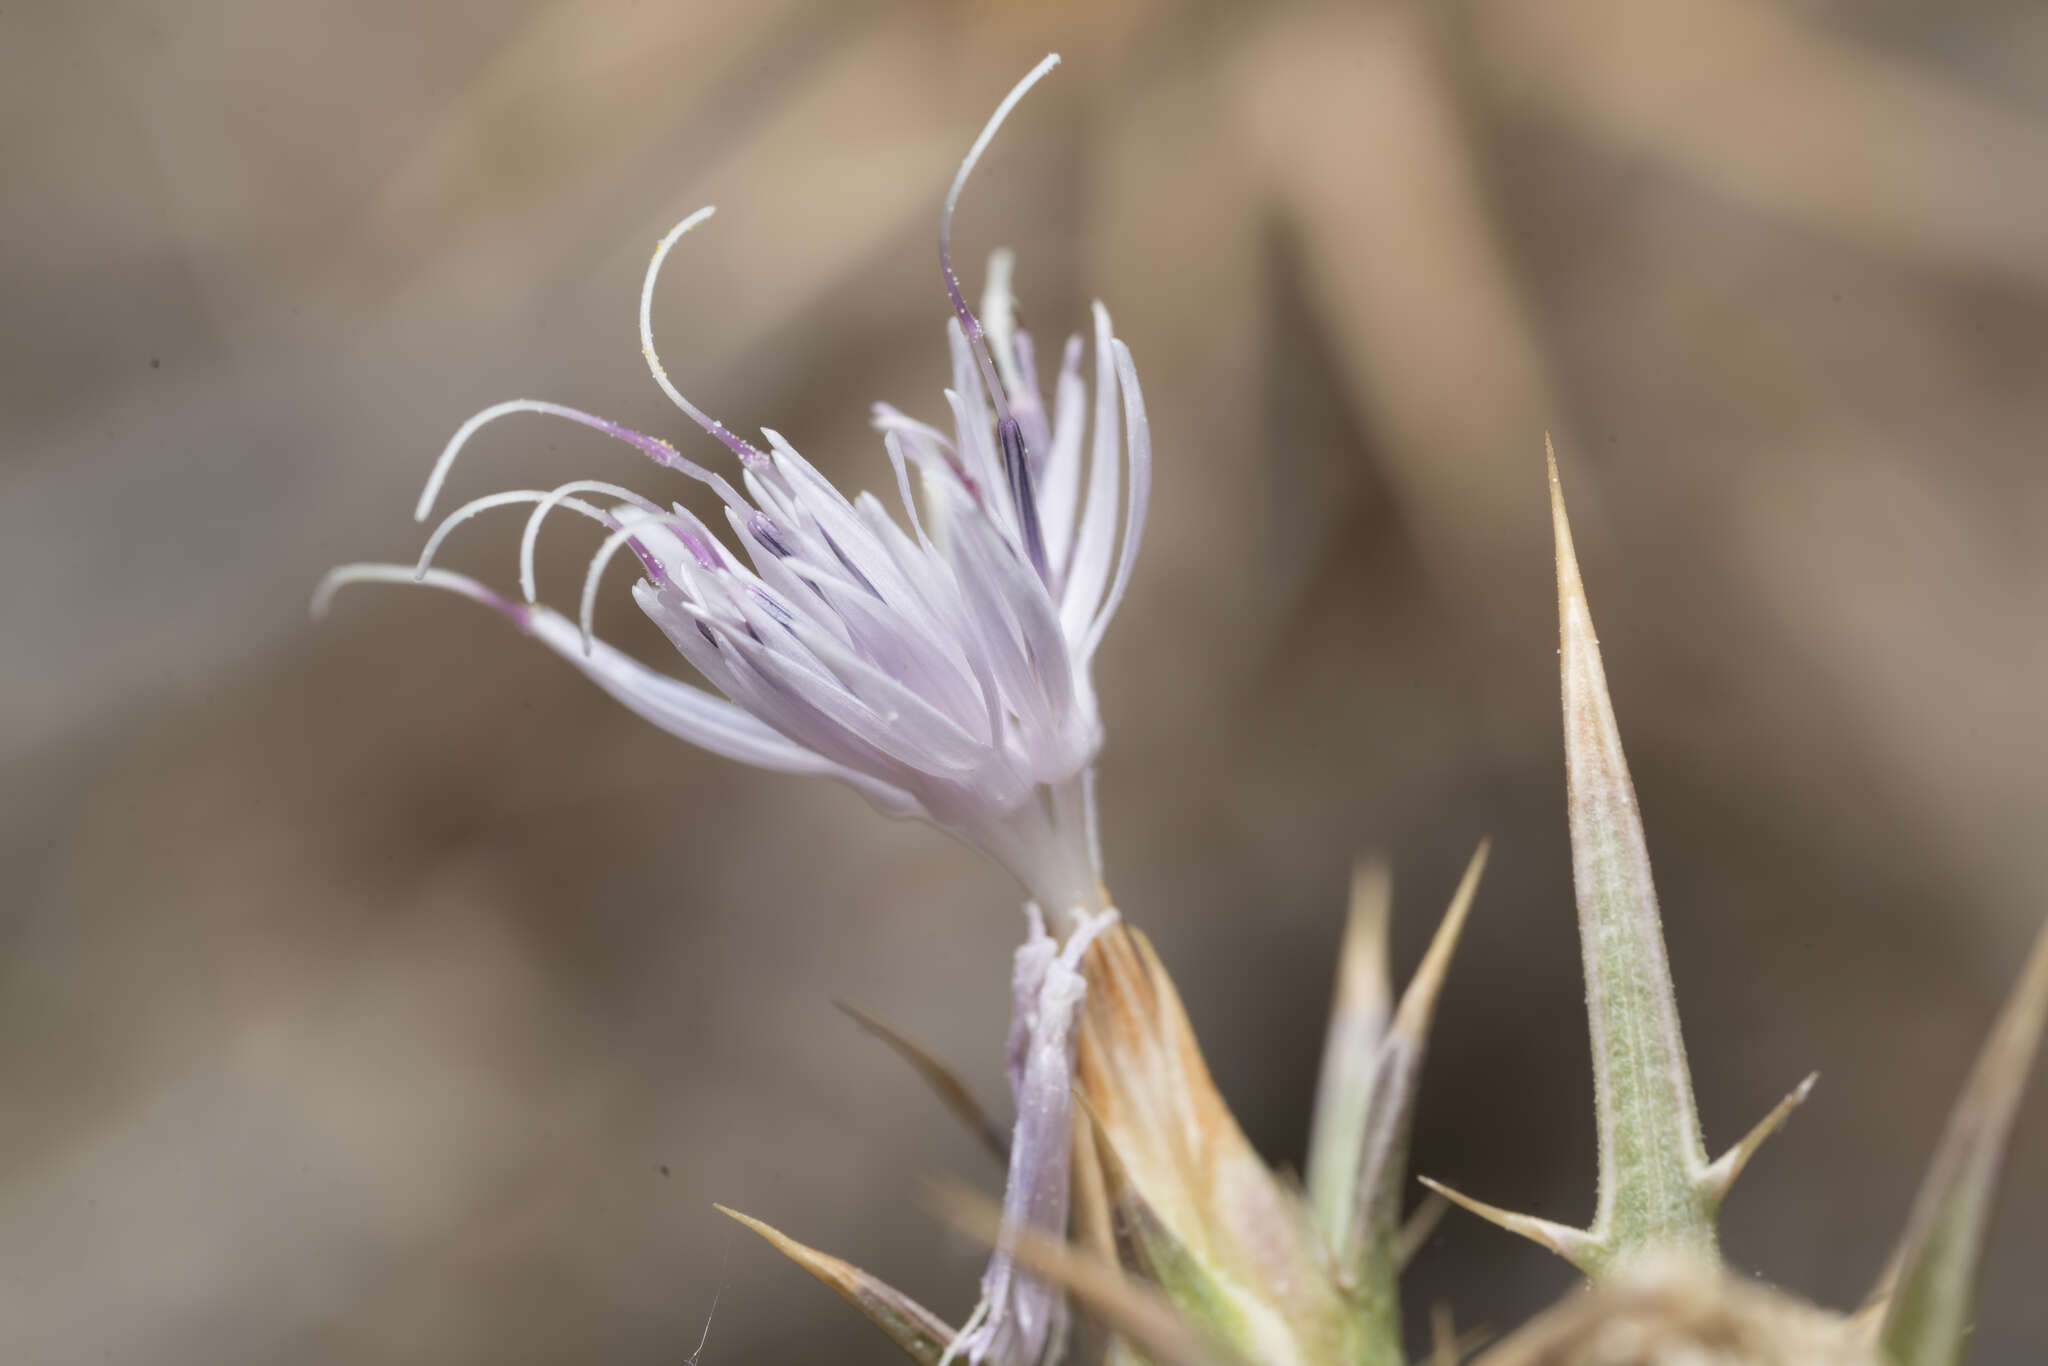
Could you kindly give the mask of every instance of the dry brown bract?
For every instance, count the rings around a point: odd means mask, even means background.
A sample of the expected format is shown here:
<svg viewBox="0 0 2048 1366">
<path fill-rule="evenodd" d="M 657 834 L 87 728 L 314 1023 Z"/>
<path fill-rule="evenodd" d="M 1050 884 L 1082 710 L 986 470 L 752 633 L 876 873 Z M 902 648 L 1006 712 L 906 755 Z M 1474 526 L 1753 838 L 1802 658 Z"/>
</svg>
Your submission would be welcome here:
<svg viewBox="0 0 2048 1366">
<path fill-rule="evenodd" d="M 1878 1366 L 1879 1358 L 1852 1338 L 1847 1321 L 1755 1283 L 1725 1276 L 1691 1261 L 1646 1263 L 1640 1270 L 1571 1297 L 1477 1360 L 1474 1366 Z"/>
</svg>

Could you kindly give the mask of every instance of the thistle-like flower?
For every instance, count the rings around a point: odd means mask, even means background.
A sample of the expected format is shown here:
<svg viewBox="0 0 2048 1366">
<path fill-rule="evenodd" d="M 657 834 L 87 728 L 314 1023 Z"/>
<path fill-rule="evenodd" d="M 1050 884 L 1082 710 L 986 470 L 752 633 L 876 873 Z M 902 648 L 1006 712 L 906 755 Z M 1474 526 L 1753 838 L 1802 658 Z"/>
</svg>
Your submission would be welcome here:
<svg viewBox="0 0 2048 1366">
<path fill-rule="evenodd" d="M 706 749 L 759 767 L 842 778 L 891 814 L 919 816 L 977 846 L 1010 870 L 1035 900 L 1015 971 L 1010 1080 L 1017 1113 L 1005 1194 L 1006 1227 L 1064 1234 L 1069 1206 L 1075 1017 L 1087 990 L 1079 965 L 1091 940 L 1115 919 L 1102 886 L 1092 769 L 1104 738 L 1090 668 L 1136 563 L 1149 492 L 1150 435 L 1133 362 L 1096 304 L 1092 406 L 1079 335 L 1066 343 L 1048 411 L 1030 337 L 1013 326 L 1008 254 L 993 258 L 981 321 L 967 305 L 950 259 L 950 225 L 961 189 L 995 132 L 1023 94 L 1058 62 L 1050 56 L 1009 92 L 968 152 L 945 199 L 939 234 L 940 271 L 952 310 L 951 434 L 881 404 L 874 411 L 904 511 L 901 524 L 872 493 L 848 499 L 775 431 L 764 429 L 765 451 L 699 410 L 670 380 L 653 344 L 652 303 L 661 268 L 676 241 L 713 211 L 693 213 L 661 239 L 645 276 L 639 315 L 643 354 L 656 383 L 687 416 L 739 460 L 739 485 L 657 439 L 572 408 L 522 398 L 483 410 L 458 429 L 432 470 L 415 515 L 426 519 L 456 458 L 481 426 L 516 412 L 548 414 L 604 432 L 712 490 L 731 534 L 727 541 L 681 503 L 669 508 L 604 480 L 485 495 L 456 508 L 433 530 L 416 565 L 354 564 L 331 571 L 315 595 L 316 614 L 343 583 L 405 580 L 451 590 L 488 605 L 569 661 L 641 717 Z M 974 1315 L 944 1354 L 1020 1366 L 1057 1358 L 1065 1335 L 1066 1302 L 1054 1285 L 1016 1264 L 1008 1236 L 992 1256 Z M 643 570 L 634 599 L 715 692 L 658 672 L 594 638 L 591 619 L 604 568 L 620 549 L 631 549 Z M 522 603 L 432 563 L 453 528 L 491 507 L 531 504 L 521 549 Z M 609 533 L 585 573 L 579 625 L 537 603 L 532 555 L 542 523 L 559 506 L 601 522 Z M 937 1325 L 914 1305 L 901 1323 Z"/>
<path fill-rule="evenodd" d="M 653 377 L 673 403 L 739 460 L 739 485 L 658 439 L 569 407 L 521 398 L 485 409 L 459 428 L 434 466 L 415 513 L 427 518 L 457 457 L 483 425 L 515 413 L 542 413 L 599 430 L 712 490 L 731 535 L 724 540 L 695 513 L 596 479 L 490 494 L 461 505 L 440 522 L 415 565 L 351 564 L 330 572 L 315 597 L 317 613 L 341 584 L 366 580 L 410 581 L 455 591 L 495 608 L 645 719 L 703 748 L 763 768 L 840 777 L 891 814 L 919 816 L 959 836 L 1004 864 L 1050 913 L 1068 915 L 1102 906 L 1091 772 L 1103 735 L 1091 674 L 1092 659 L 1125 591 L 1139 546 L 1149 490 L 1150 436 L 1134 367 L 1101 305 L 1095 306 L 1093 424 L 1079 335 L 1066 344 L 1048 411 L 1029 335 L 1012 328 L 1007 254 L 992 263 L 985 329 L 965 302 L 950 260 L 950 218 L 969 173 L 1013 104 L 1058 60 L 1049 57 L 1008 96 L 972 147 L 947 194 L 940 232 L 941 272 L 952 307 L 951 434 L 881 404 L 874 411 L 903 508 L 901 524 L 872 493 L 846 498 L 778 433 L 764 428 L 765 451 L 699 410 L 669 379 L 654 345 L 651 316 L 658 275 L 674 243 L 713 212 L 700 209 L 663 237 L 646 272 L 640 307 L 641 346 Z M 603 570 L 619 549 L 631 549 L 643 569 L 633 597 L 716 693 L 653 670 L 592 637 L 592 613 Z M 531 504 L 521 549 L 522 604 L 432 563 L 447 534 L 480 511 Z M 596 519 L 610 530 L 585 574 L 580 629 L 537 602 L 532 558 L 540 526 L 556 507 Z"/>
</svg>

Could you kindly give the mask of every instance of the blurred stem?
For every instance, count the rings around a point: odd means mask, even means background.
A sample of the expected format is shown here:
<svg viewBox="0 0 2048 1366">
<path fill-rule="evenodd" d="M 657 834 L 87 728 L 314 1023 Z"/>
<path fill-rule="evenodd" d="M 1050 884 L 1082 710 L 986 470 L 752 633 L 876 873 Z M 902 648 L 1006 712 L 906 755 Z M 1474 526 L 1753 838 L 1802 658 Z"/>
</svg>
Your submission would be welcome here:
<svg viewBox="0 0 2048 1366">
<path fill-rule="evenodd" d="M 1327 1246 L 1335 1252 L 1347 1242 L 1362 1143 L 1378 1053 L 1393 1007 L 1387 955 L 1392 880 L 1384 858 L 1361 861 L 1353 874 L 1349 912 L 1317 1089 L 1306 1173 L 1306 1188 L 1312 1212 Z"/>
<path fill-rule="evenodd" d="M 1365 1333 L 1360 1363 L 1404 1363 L 1398 1281 L 1400 1266 L 1401 1208 L 1407 1188 L 1407 1157 L 1422 1068 L 1435 1007 L 1485 866 L 1490 844 L 1480 842 L 1423 959 L 1409 983 L 1378 1053 L 1354 1161 L 1358 1167 L 1345 1239 L 1338 1249 L 1339 1280 Z"/>
<path fill-rule="evenodd" d="M 1878 1292 L 1877 1302 L 1885 1306 L 1880 1338 L 1888 1357 L 1902 1366 L 1953 1366 L 1962 1360 L 1971 1324 L 1978 1268 L 1995 1203 L 1996 1188 L 2011 1130 L 2048 1014 L 2048 926 L 2044 926 L 1955 1108 L 1916 1203 L 1907 1234 Z"/>
</svg>

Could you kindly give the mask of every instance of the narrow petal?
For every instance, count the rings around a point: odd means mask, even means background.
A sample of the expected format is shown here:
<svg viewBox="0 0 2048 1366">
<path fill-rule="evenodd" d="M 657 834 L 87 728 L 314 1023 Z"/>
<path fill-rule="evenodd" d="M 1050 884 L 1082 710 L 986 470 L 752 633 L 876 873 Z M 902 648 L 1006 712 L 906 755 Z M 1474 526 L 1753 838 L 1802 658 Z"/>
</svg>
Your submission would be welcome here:
<svg viewBox="0 0 2048 1366">
<path fill-rule="evenodd" d="M 1021 534 L 1001 455 L 994 442 L 993 428 L 975 425 L 986 420 L 986 410 L 950 388 L 945 396 L 955 415 L 958 447 L 983 494 L 975 500 L 976 509 L 993 520 L 1006 537 L 1016 543 Z"/>
<path fill-rule="evenodd" d="M 1068 643 L 1062 632 L 1052 602 L 1035 571 L 988 530 L 986 523 L 972 518 L 961 538 L 963 568 L 971 558 L 977 572 L 995 585 L 994 597 L 1002 606 L 1008 629 L 1013 630 L 1030 666 L 1030 678 L 1042 701 L 1043 713 L 1052 727 L 1062 727 L 1075 702 L 1075 672 Z"/>
<path fill-rule="evenodd" d="M 1092 445 L 1087 491 L 1069 568 L 1061 578 L 1062 590 L 1060 613 L 1063 628 L 1070 640 L 1082 641 L 1098 612 L 1109 573 L 1114 542 L 1120 471 L 1117 379 L 1109 314 L 1099 302 L 1094 307 L 1094 337 L 1096 368 Z"/>
<path fill-rule="evenodd" d="M 1030 445 L 1034 476 L 1042 476 L 1051 445 L 1052 430 L 1044 404 L 1036 360 L 1035 344 L 1029 332 L 1018 331 L 1014 338 L 1017 378 L 1014 383 L 1007 378 L 1003 381 L 1010 390 L 1013 411 Z"/>
<path fill-rule="evenodd" d="M 1119 340 L 1114 345 L 1124 404 L 1129 471 L 1129 489 L 1117 568 L 1108 594 L 1078 654 L 1084 667 L 1094 654 L 1126 591 L 1141 544 L 1149 501 L 1151 469 L 1151 449 L 1148 421 L 1134 366 L 1127 348 Z"/>
<path fill-rule="evenodd" d="M 872 424 L 878 431 L 921 437 L 931 446 L 949 451 L 953 448 L 953 439 L 934 426 L 910 417 L 890 404 L 877 402 L 872 407 Z"/>
<path fill-rule="evenodd" d="M 604 642 L 596 641 L 586 655 L 578 627 L 546 608 L 535 608 L 529 617 L 528 632 L 590 677 L 604 691 L 659 728 L 710 751 L 752 765 L 787 772 L 852 777 L 846 770 L 787 740 L 741 708 L 702 689 L 658 673 Z"/>
<path fill-rule="evenodd" d="M 1056 585 L 1068 567 L 1075 534 L 1080 487 L 1081 449 L 1086 430 L 1086 385 L 1078 373 L 1084 347 L 1078 335 L 1068 339 L 1056 385 L 1054 419 L 1039 490 L 1040 516 L 1046 543 L 1048 561 L 1054 568 Z"/>
<path fill-rule="evenodd" d="M 323 614 L 335 590 L 346 583 L 373 581 L 422 585 L 455 592 L 492 608 L 590 677 L 599 687 L 656 727 L 724 757 L 770 770 L 838 777 L 881 795 L 885 787 L 790 741 L 746 711 L 699 688 L 661 674 L 599 640 L 586 655 L 577 626 L 552 611 L 511 602 L 470 577 L 438 569 L 416 578 L 414 567 L 394 565 L 348 565 L 330 573 L 316 597 L 315 611 Z M 887 791 L 887 798 L 902 808 L 916 805 L 901 791 Z"/>
<path fill-rule="evenodd" d="M 1027 569 L 1012 572 L 1006 563 L 1007 549 L 979 515 L 963 509 L 958 521 L 953 560 L 966 607 L 966 629 L 985 649 L 1001 698 L 1018 719 L 1020 736 L 1044 740 L 1058 734 L 1060 724 L 1049 703 L 1045 682 L 1039 677 L 1031 648 L 1007 599 Z"/>
<path fill-rule="evenodd" d="M 964 772 L 969 760 L 940 730 L 898 726 L 895 716 L 878 710 L 842 678 L 820 673 L 800 655 L 782 646 L 766 644 L 742 632 L 727 636 L 733 648 L 765 678 L 782 686 L 787 694 L 834 727 L 904 767 L 922 773 Z M 749 615 L 755 634 L 773 623 L 748 604 Z M 814 649 L 825 644 L 822 633 L 814 633 L 801 643 Z M 876 682 L 871 671 L 865 681 Z M 839 662 L 852 663 L 850 655 Z"/>
</svg>

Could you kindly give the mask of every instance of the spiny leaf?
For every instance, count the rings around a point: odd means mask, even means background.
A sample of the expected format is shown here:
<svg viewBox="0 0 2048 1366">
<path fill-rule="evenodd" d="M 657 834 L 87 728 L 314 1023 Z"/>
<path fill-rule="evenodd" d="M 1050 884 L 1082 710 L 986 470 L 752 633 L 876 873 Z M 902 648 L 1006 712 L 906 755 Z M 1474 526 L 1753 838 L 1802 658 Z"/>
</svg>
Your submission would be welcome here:
<svg viewBox="0 0 2048 1366">
<path fill-rule="evenodd" d="M 721 1205 L 714 1205 L 720 1212 L 749 1228 L 859 1310 L 913 1360 L 924 1366 L 936 1366 L 956 1336 L 953 1329 L 907 1296 L 851 1264 L 797 1242 L 766 1223 Z"/>
<path fill-rule="evenodd" d="M 1391 908 L 1391 876 L 1384 859 L 1363 860 L 1353 872 L 1350 905 L 1316 1094 L 1306 1172 L 1308 1202 L 1327 1245 L 1335 1252 L 1346 1245 L 1374 1068 L 1393 1007 L 1388 965 L 1388 936 Z"/>
<path fill-rule="evenodd" d="M 1341 1282 L 1391 1360 L 1401 1361 L 1399 1306 L 1395 1283 L 1399 1260 L 1397 1246 L 1407 1153 L 1421 1071 L 1434 1009 L 1485 866 L 1490 845 L 1480 842 L 1426 954 L 1407 987 L 1373 1068 L 1373 1084 L 1357 1151 L 1354 1207 L 1338 1265 Z"/>
<path fill-rule="evenodd" d="M 956 1185 L 935 1186 L 931 1198 L 942 1219 L 992 1247 L 999 1237 L 1010 1243 L 1019 1263 L 1064 1288 L 1089 1312 L 1142 1351 L 1157 1366 L 1246 1366 L 1241 1358 L 1199 1331 L 1156 1291 L 1127 1275 L 1118 1266 L 1026 1225 L 1004 1230 L 999 1206 Z"/>
<path fill-rule="evenodd" d="M 1590 1276 L 1604 1276 L 1651 1252 L 1666 1251 L 1716 1260 L 1714 1214 L 1727 1182 L 1754 1147 L 1746 1139 L 1721 1171 L 1710 1168 L 1704 1152 L 1636 796 L 1625 760 L 1567 518 L 1555 458 L 1545 438 L 1556 550 L 1568 810 L 1595 1077 L 1600 1192 L 1591 1230 L 1582 1231 L 1490 1206 L 1429 1183 L 1458 1204 L 1562 1254 Z M 1769 1120 L 1752 1135 L 1758 1142 L 1773 1126 Z"/>
<path fill-rule="evenodd" d="M 1657 1249 L 1716 1256 L 1712 1203 L 1706 1191 L 1707 1169 L 1635 791 L 1627 768 L 1571 535 L 1554 457 L 1546 441 L 1556 548 L 1569 817 L 1595 1072 L 1600 1192 L 1591 1234 L 1607 1251 L 1595 1264 L 1599 1270 Z"/>
<path fill-rule="evenodd" d="M 845 1001 L 837 1001 L 836 1006 L 862 1028 L 888 1046 L 915 1069 L 947 1108 L 981 1143 L 999 1163 L 1008 1163 L 1008 1138 L 1002 1127 L 991 1118 L 969 1089 L 945 1064 L 904 1036 L 865 1011 Z"/>
<path fill-rule="evenodd" d="M 1977 1269 L 1993 1207 L 1994 1192 L 2018 1105 L 2048 1013 L 2048 926 L 2044 926 L 1958 1101 L 1915 1204 L 1903 1242 L 1873 1298 L 1873 1305 L 1886 1302 L 1880 1338 L 1888 1355 L 1901 1366 L 1951 1366 L 1960 1360 L 1971 1317 Z"/>
</svg>

